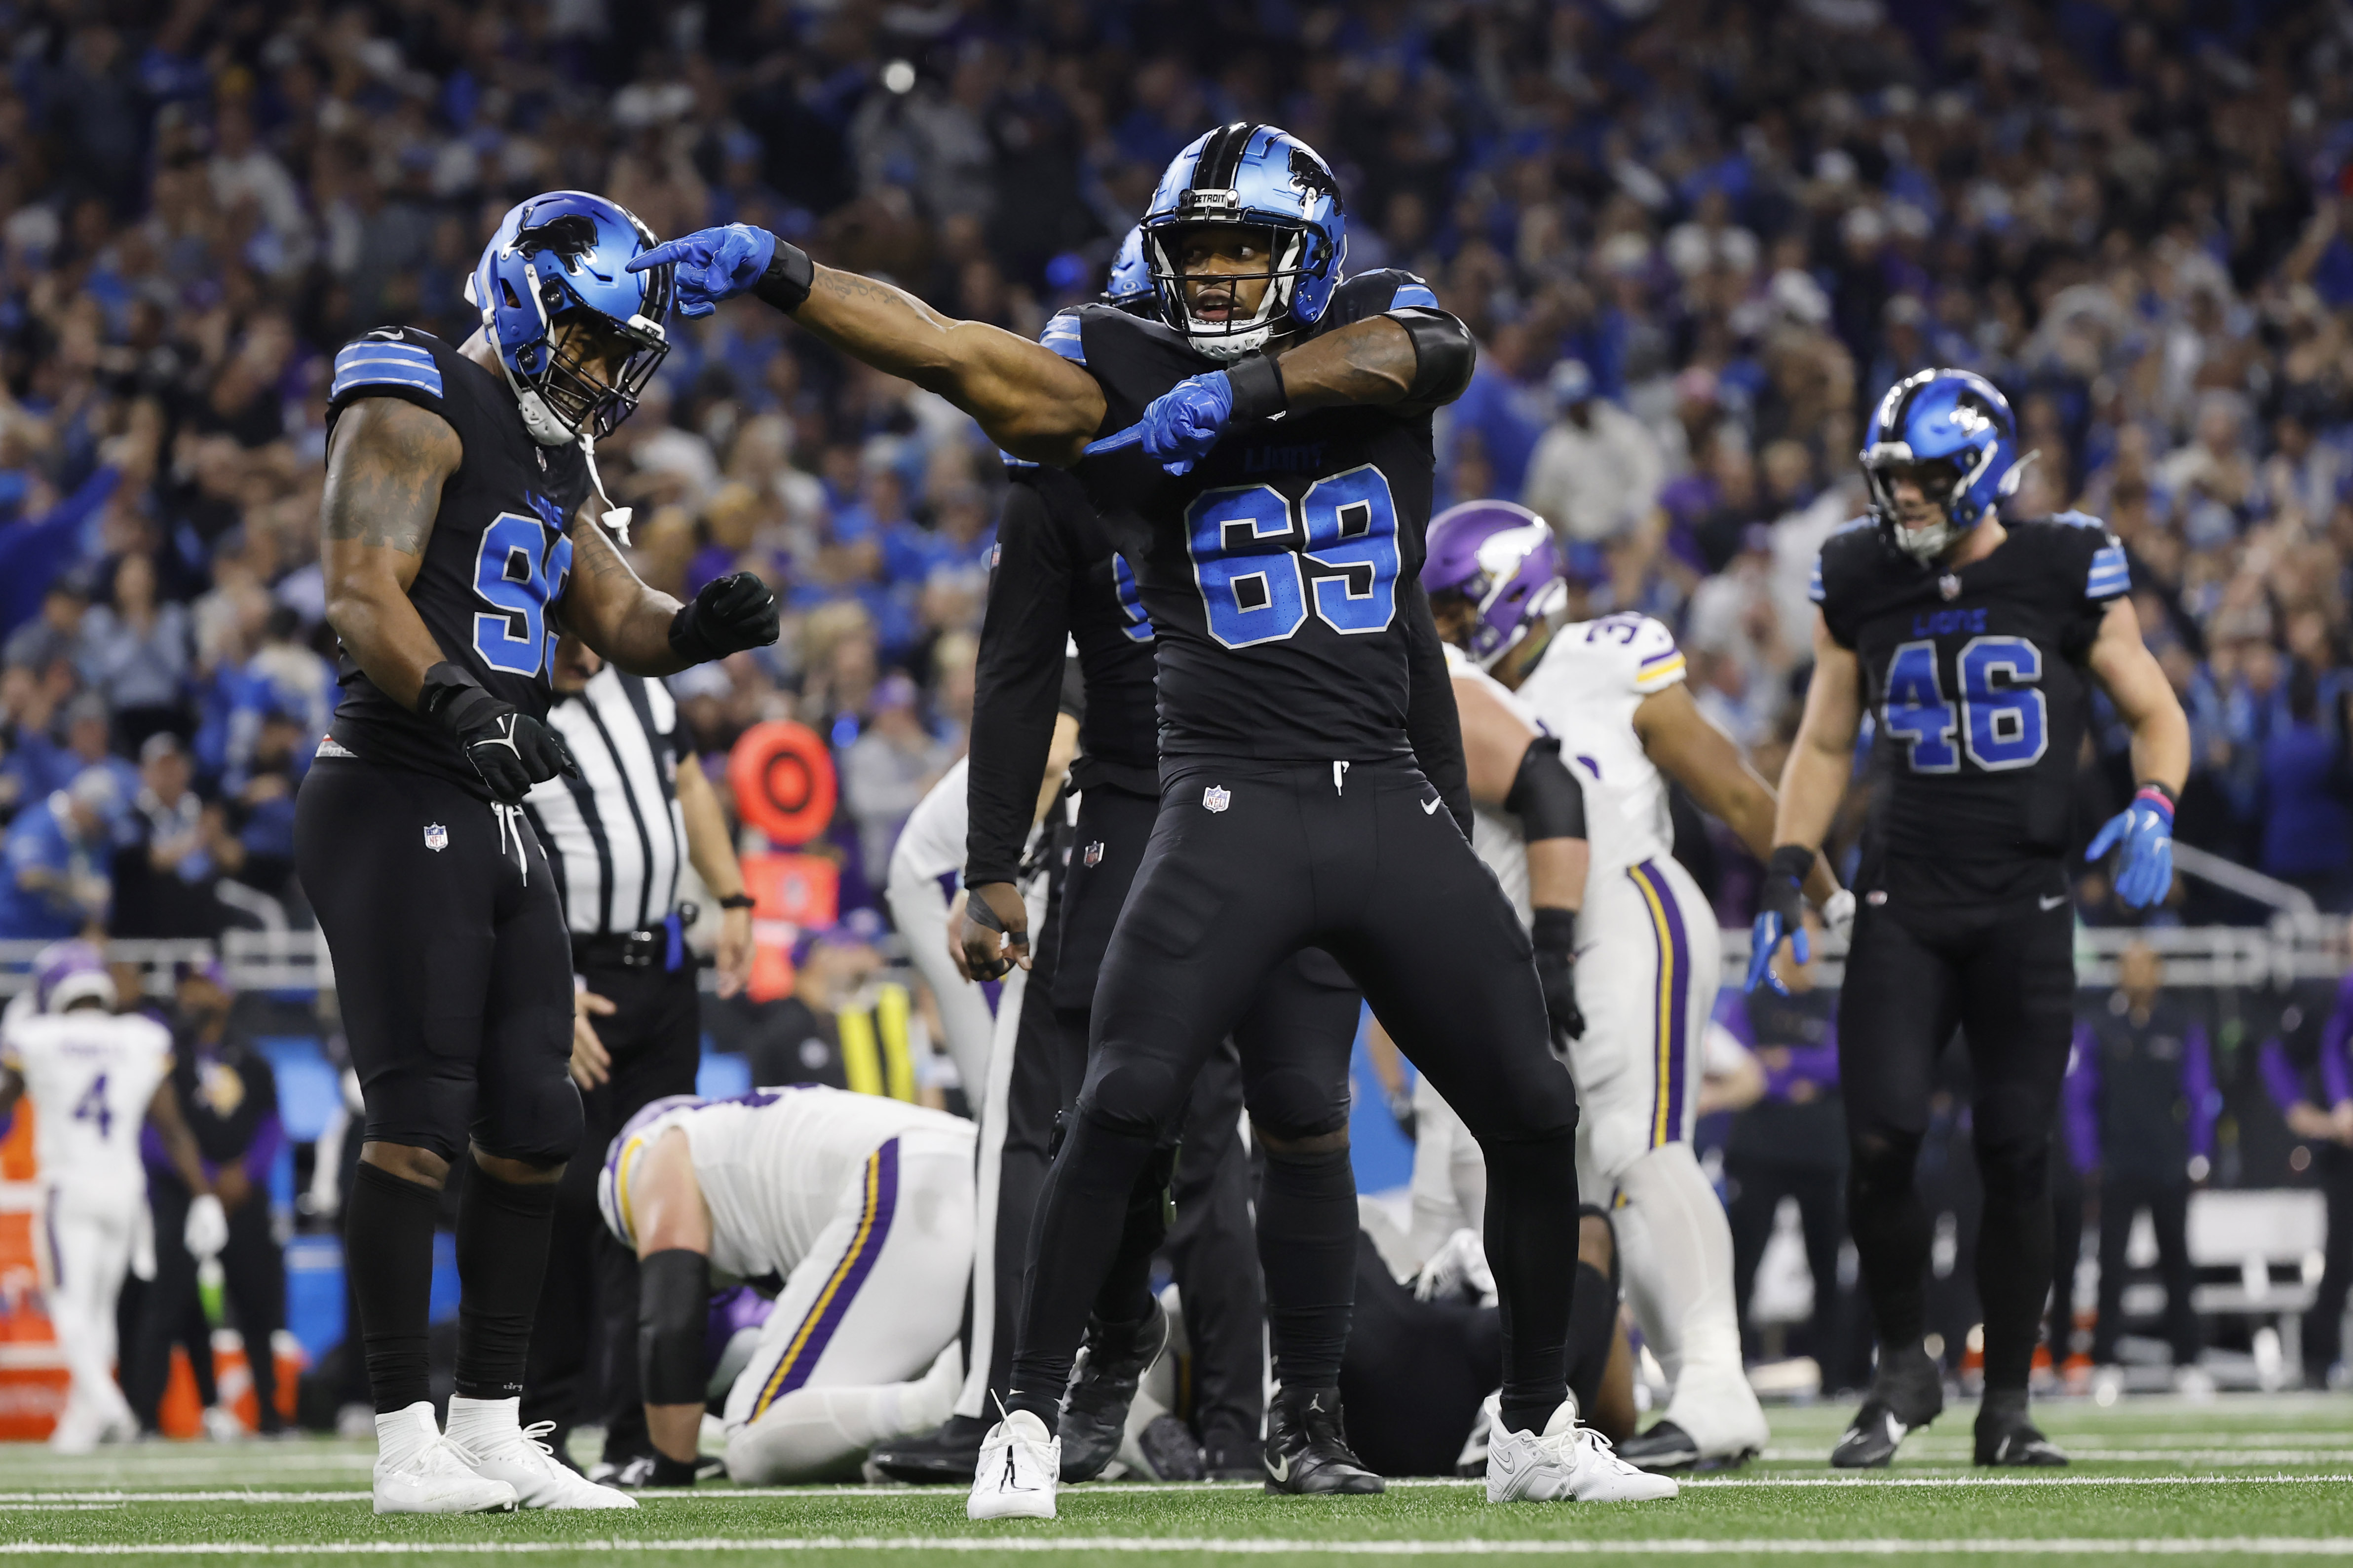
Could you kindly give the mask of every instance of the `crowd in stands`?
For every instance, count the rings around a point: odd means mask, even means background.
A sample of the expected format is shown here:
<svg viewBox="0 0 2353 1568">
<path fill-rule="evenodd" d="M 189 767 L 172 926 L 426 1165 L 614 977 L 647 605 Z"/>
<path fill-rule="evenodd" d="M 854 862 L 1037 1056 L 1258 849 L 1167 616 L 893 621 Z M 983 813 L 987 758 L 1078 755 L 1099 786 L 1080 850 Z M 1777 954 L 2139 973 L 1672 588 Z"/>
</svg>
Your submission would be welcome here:
<svg viewBox="0 0 2353 1568">
<path fill-rule="evenodd" d="M 741 4 L 0 0 L 0 810 L 8 813 L 0 937 L 198 932 L 291 909 L 290 802 L 336 694 L 316 545 L 328 361 L 348 336 L 395 321 L 467 337 L 461 279 L 512 201 L 552 186 L 606 192 L 664 236 L 739 219 L 790 235 L 826 261 L 893 278 L 945 310 L 1034 335 L 1055 309 L 1090 298 L 1167 158 L 1205 128 L 1238 117 L 1282 122 L 1335 161 L 1349 204 L 1349 268 L 1409 267 L 1478 334 L 1478 377 L 1440 426 L 1440 500 L 1521 497 L 1562 531 L 1590 611 L 1644 610 L 1677 629 L 1703 705 L 1774 774 L 1809 656 L 1808 567 L 1826 532 L 1862 510 L 1852 458 L 1879 390 L 1932 363 L 1974 367 L 2007 390 L 2035 458 L 2008 510 L 2094 512 L 2127 544 L 2142 624 L 2192 715 L 2198 763 L 2181 836 L 2353 908 L 2353 779 L 2343 698 L 2353 647 L 2353 12 L 2299 0 L 1978 0 L 1926 7 L 1862 0 L 1282 0 Z M 681 595 L 737 566 L 761 572 L 787 600 L 784 641 L 674 682 L 706 754 L 765 717 L 797 717 L 829 738 L 840 763 L 846 901 L 870 903 L 900 820 L 962 749 L 1001 469 L 974 425 L 938 398 L 840 359 L 754 301 L 688 323 L 639 412 L 597 450 L 648 580 Z M 2107 724 L 2086 790 L 2114 789 L 2122 731 Z M 1721 913 L 1743 921 L 1738 877 L 1723 878 Z"/>
</svg>

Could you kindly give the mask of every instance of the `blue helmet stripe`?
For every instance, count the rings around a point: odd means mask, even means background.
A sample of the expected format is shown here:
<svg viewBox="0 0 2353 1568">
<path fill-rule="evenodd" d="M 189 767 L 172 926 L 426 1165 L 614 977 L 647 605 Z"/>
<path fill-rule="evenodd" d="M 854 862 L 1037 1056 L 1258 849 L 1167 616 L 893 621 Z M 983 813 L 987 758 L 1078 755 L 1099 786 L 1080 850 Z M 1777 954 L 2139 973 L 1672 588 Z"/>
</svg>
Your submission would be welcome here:
<svg viewBox="0 0 2353 1568">
<path fill-rule="evenodd" d="M 1398 286 L 1390 302 L 1390 309 L 1417 307 L 1439 309 L 1439 302 L 1433 291 L 1424 284 L 1418 282 L 1409 282 Z"/>
</svg>

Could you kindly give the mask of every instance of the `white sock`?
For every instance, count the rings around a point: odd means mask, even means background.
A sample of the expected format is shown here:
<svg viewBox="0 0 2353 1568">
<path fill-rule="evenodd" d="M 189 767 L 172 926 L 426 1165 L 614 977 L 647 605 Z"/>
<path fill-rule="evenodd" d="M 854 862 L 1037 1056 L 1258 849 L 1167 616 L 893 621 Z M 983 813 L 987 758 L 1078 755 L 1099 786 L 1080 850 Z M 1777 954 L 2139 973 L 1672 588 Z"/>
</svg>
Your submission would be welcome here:
<svg viewBox="0 0 2353 1568">
<path fill-rule="evenodd" d="M 477 1399 L 453 1394 L 448 1405 L 447 1436 L 463 1443 L 472 1438 L 519 1433 L 519 1396 L 491 1400 Z"/>
<path fill-rule="evenodd" d="M 1630 1165 L 1618 1181 L 1626 1202 L 1615 1214 L 1625 1291 L 1646 1339 L 1672 1385 L 1680 1389 L 1688 1372 L 1712 1389 L 1726 1377 L 1743 1378 L 1732 1265 L 1732 1245 L 1724 1208 L 1687 1143 L 1677 1142 L 1652 1150 Z"/>
<path fill-rule="evenodd" d="M 379 1464 L 396 1468 L 432 1443 L 440 1434 L 428 1402 L 418 1402 L 396 1411 L 377 1414 L 375 1418 L 379 1446 Z"/>
</svg>

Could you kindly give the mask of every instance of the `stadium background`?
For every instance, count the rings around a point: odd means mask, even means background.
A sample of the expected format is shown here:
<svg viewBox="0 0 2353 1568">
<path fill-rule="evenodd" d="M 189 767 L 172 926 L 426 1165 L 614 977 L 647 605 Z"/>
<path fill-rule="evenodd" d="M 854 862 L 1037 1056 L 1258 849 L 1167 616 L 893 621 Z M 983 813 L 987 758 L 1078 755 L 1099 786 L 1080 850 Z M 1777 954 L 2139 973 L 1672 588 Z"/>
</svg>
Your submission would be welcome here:
<svg viewBox="0 0 2353 1568">
<path fill-rule="evenodd" d="M 2094 511 L 2126 541 L 2143 625 L 2192 718 L 2196 759 L 2180 837 L 2274 883 L 2184 881 L 2164 923 L 2211 987 L 2221 1099 L 2217 1185 L 2296 1186 L 2311 1163 L 2264 1091 L 2257 1057 L 2288 1007 L 2326 1011 L 2353 894 L 2353 769 L 2345 702 L 2353 630 L 2353 238 L 2342 233 L 2353 20 L 2342 6 L 2272 0 L 1446 3 L 651 5 L 622 0 L 101 4 L 0 5 L 0 788 L 8 865 L 67 871 L 79 908 L 62 914 L 0 886 L 0 939 L 38 941 L 90 920 L 126 941 L 233 940 L 301 1143 L 278 1184 L 291 1227 L 323 1229 L 298 1200 L 336 1104 L 332 1018 L 312 1010 L 303 900 L 290 876 L 290 798 L 335 696 L 315 548 L 327 362 L 346 336 L 390 321 L 466 336 L 460 279 L 511 201 L 554 185 L 605 191 L 667 236 L 735 219 L 771 226 L 831 263 L 889 275 L 950 312 L 1033 334 L 1055 308 L 1089 297 L 1166 158 L 1207 125 L 1241 116 L 1281 121 L 1335 160 L 1350 204 L 1350 267 L 1409 266 L 1481 339 L 1478 379 L 1440 425 L 1440 497 L 1524 496 L 1563 529 L 1595 608 L 1642 609 L 1676 627 L 1701 704 L 1775 776 L 1802 677 L 1807 566 L 1825 532 L 1861 509 L 1852 457 L 1876 390 L 1926 364 L 1969 365 L 2005 387 L 2037 452 L 2019 508 Z M 754 304 L 673 329 L 659 388 L 597 455 L 617 502 L 636 507 L 638 570 L 673 593 L 748 566 L 786 598 L 785 640 L 673 682 L 712 769 L 759 721 L 794 720 L 821 737 L 840 778 L 839 810 L 778 879 L 815 868 L 835 896 L 771 907 L 769 995 L 793 988 L 792 959 L 849 986 L 892 947 L 872 910 L 897 824 L 962 749 L 999 468 L 975 426 L 937 399 L 842 360 Z M 1755 866 L 1692 816 L 1680 842 L 1730 926 L 1745 925 Z M 2121 730 L 2105 721 L 2082 774 L 2082 826 L 2126 793 Z M 1403 1146 L 1369 1094 L 1358 1134 L 1366 1186 L 1393 1184 Z M 295 1307 L 325 1291 L 330 1236 L 295 1239 Z M 2213 925 L 2257 926 L 2301 893 L 2321 915 L 2234 937 Z M 2084 881 L 2086 922 L 2118 921 L 2096 874 Z M 746 1082 L 741 1052 L 719 1048 L 712 1084 Z M 751 1007 L 713 1037 L 737 1047 L 760 1026 Z"/>
</svg>

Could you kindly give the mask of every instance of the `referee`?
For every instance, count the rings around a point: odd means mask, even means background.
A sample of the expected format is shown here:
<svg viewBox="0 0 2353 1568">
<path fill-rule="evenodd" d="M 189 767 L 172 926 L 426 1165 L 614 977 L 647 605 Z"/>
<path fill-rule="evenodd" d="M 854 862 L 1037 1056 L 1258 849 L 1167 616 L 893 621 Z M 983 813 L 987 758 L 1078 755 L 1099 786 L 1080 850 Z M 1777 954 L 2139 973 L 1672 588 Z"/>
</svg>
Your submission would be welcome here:
<svg viewBox="0 0 2353 1568">
<path fill-rule="evenodd" d="M 652 1455 L 637 1381 L 637 1263 L 599 1222 L 595 1190 L 607 1144 L 630 1115 L 661 1096 L 694 1093 L 702 1037 L 696 964 L 682 938 L 694 911 L 678 901 L 681 865 L 690 861 L 723 910 L 717 955 L 719 994 L 732 995 L 747 981 L 753 953 L 751 907 L 719 800 L 694 757 L 676 704 L 660 681 L 623 675 L 569 634 L 559 642 L 552 675 L 556 697 L 547 719 L 579 764 L 578 778 L 559 777 L 533 788 L 523 807 L 547 854 L 570 931 L 576 1005 L 571 1069 L 586 1107 L 586 1133 L 560 1185 L 556 1226 L 525 1379 L 523 1421 L 554 1421 L 556 1454 L 575 1422 L 605 1426 L 605 1447 L 594 1479 L 639 1485 L 651 1474 Z"/>
</svg>

